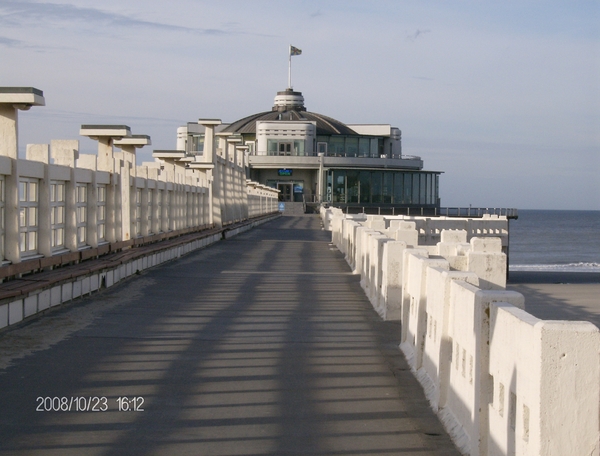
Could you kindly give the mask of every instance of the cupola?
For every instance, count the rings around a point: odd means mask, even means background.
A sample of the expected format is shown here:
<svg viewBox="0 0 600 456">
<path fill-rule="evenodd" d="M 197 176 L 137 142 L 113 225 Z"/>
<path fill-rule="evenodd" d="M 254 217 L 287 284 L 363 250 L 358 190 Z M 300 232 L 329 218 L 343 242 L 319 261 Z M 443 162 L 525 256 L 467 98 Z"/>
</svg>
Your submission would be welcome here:
<svg viewBox="0 0 600 456">
<path fill-rule="evenodd" d="M 274 107 L 273 105 L 272 111 L 276 111 L 281 112 L 292 110 L 299 111 L 306 111 L 304 104 L 304 99 L 301 92 L 296 92 L 289 88 L 284 91 L 277 92 L 274 102 Z"/>
</svg>

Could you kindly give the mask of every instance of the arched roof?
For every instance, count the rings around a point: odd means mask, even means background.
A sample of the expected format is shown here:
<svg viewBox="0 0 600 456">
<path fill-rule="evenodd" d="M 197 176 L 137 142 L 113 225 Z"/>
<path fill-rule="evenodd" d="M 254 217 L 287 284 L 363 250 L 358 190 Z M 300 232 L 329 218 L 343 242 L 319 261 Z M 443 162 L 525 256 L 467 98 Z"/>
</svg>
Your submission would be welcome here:
<svg viewBox="0 0 600 456">
<path fill-rule="evenodd" d="M 235 121 L 222 131 L 237 134 L 256 134 L 256 121 L 316 121 L 317 135 L 357 135 L 356 132 L 343 123 L 333 118 L 316 113 L 306 111 L 303 105 L 304 100 L 300 92 L 294 92 L 288 89 L 286 91 L 278 92 L 275 103 L 276 104 L 271 111 L 260 112 Z"/>
</svg>

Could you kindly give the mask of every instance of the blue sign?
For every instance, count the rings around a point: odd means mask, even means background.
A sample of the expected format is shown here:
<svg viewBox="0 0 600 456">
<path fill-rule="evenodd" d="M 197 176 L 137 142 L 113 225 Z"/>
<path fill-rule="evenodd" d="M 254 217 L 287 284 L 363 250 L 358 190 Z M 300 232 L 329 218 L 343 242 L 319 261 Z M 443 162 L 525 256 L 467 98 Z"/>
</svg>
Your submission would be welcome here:
<svg viewBox="0 0 600 456">
<path fill-rule="evenodd" d="M 282 212 L 285 210 L 285 203 L 283 202 L 279 202 L 279 211 Z"/>
<path fill-rule="evenodd" d="M 278 169 L 278 176 L 288 176 L 286 177 L 292 176 L 293 170 L 289 169 Z"/>
</svg>

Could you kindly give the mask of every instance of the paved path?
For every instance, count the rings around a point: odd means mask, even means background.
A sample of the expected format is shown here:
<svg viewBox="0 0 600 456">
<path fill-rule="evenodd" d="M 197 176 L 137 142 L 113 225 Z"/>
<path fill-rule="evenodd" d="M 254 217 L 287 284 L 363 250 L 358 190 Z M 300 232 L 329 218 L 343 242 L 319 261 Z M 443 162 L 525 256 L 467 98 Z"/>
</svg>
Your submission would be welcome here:
<svg viewBox="0 0 600 456">
<path fill-rule="evenodd" d="M 340 253 L 329 244 L 330 234 L 321 230 L 318 216 L 283 217 L 244 234 L 155 269 L 19 327 L 0 333 L 0 454 L 29 455 L 294 455 L 458 455 L 424 398 L 423 393 L 398 351 L 399 324 L 378 319 Z M 117 411 L 119 397 L 130 398 L 122 407 L 144 411 Z M 71 408 L 71 412 L 35 411 L 39 408 Z M 89 407 L 100 411 L 74 411 Z"/>
</svg>

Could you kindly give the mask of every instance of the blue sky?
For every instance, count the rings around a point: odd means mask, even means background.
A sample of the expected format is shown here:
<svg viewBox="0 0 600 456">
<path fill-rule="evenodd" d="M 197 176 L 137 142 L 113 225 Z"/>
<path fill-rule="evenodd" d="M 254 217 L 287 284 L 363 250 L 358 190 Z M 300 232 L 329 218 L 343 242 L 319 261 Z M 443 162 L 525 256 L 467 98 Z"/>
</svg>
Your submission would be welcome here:
<svg viewBox="0 0 600 456">
<path fill-rule="evenodd" d="M 594 1 L 302 1 L 155 1 L 76 0 L 68 2 L 0 1 L 0 86 L 33 86 L 44 91 L 47 106 L 20 113 L 20 144 L 47 143 L 52 139 L 80 139 L 82 153 L 95 153 L 95 143 L 78 135 L 81 123 L 128 124 L 134 133 L 151 135 L 154 145 L 137 153 L 145 160 L 151 160 L 151 149 L 175 149 L 176 127 L 202 117 L 221 118 L 225 123 L 272 107 L 274 93 L 287 87 L 288 45 L 302 49 L 302 55 L 293 58 L 293 87 L 303 92 L 308 109 L 348 123 L 389 123 L 402 129 L 404 153 L 423 157 L 426 169 L 444 171 L 441 180 L 442 205 L 555 209 L 600 209 L 600 2 Z"/>
</svg>

